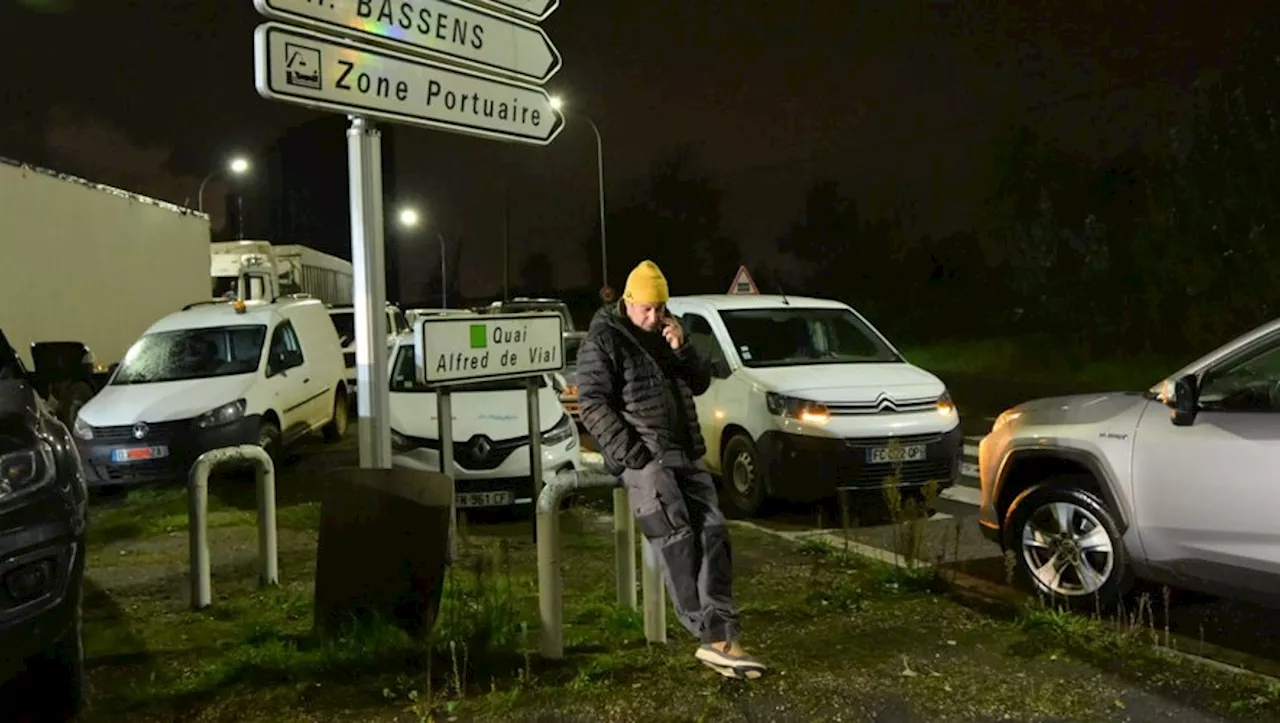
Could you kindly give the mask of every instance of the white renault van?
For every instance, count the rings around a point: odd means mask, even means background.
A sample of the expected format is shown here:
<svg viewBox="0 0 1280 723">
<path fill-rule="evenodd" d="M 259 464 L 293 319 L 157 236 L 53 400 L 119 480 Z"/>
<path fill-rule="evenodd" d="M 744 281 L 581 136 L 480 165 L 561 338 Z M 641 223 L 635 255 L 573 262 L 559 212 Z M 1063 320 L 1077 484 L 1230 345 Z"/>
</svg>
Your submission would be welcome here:
<svg viewBox="0 0 1280 723">
<path fill-rule="evenodd" d="M 107 386 L 80 410 L 73 429 L 90 485 L 127 485 L 185 477 L 194 459 L 209 449 L 242 444 L 259 444 L 279 461 L 284 446 L 318 429 L 333 442 L 345 435 L 348 419 L 344 368 L 339 340 L 323 303 L 309 296 L 297 295 L 269 301 L 210 301 L 191 305 L 154 323 L 126 354 Z"/>
<path fill-rule="evenodd" d="M 459 507 L 501 507 L 533 504 L 534 495 L 530 456 L 526 379 L 480 381 L 451 389 L 454 448 L 454 469 Z M 393 449 L 399 463 L 438 472 L 440 447 L 437 399 L 433 389 L 418 383 L 415 370 L 413 334 L 403 335 L 390 367 L 390 405 Z M 538 376 L 542 463 L 544 481 L 559 473 L 583 468 L 578 429 L 559 402 L 560 381 L 553 375 Z"/>
<path fill-rule="evenodd" d="M 710 388 L 697 399 L 699 420 L 707 445 L 706 464 L 722 478 L 725 503 L 741 515 L 753 515 L 770 496 L 804 502 L 833 497 L 838 490 L 875 491 L 890 485 L 911 489 L 935 482 L 939 491 L 958 482 L 963 449 L 959 415 L 942 380 L 906 361 L 894 346 L 861 315 L 841 302 L 813 298 L 767 295 L 707 295 L 671 298 L 667 308 L 682 321 L 688 340 L 713 371 Z"/>
</svg>

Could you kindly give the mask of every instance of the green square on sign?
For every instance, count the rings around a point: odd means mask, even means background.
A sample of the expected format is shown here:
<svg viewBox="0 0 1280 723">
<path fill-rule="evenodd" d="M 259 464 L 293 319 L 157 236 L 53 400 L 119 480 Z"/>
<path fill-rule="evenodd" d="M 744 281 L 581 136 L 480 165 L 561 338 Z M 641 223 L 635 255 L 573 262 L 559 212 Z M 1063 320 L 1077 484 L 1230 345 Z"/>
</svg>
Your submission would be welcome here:
<svg viewBox="0 0 1280 723">
<path fill-rule="evenodd" d="M 486 325 L 482 324 L 472 324 L 470 327 L 470 348 L 475 349 L 481 349 L 486 347 L 487 343 Z"/>
</svg>

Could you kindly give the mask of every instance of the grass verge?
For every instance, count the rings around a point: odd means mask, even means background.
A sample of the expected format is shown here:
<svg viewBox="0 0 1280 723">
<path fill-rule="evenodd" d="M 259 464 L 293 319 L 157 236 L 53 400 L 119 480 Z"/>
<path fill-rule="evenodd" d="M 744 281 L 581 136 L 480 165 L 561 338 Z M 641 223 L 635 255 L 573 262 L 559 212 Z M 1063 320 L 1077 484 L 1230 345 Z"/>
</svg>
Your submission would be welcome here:
<svg viewBox="0 0 1280 723">
<path fill-rule="evenodd" d="M 281 552 L 281 588 L 261 592 L 254 587 L 255 530 L 232 508 L 213 507 L 223 524 L 212 531 L 215 604 L 209 611 L 192 612 L 186 607 L 186 524 L 158 513 L 181 505 L 181 492 L 156 492 L 98 515 L 89 551 L 90 589 L 86 599 L 86 645 L 90 659 L 93 721 L 334 721 L 521 720 L 645 721 L 834 719 L 860 710 L 863 717 L 919 715 L 931 719 L 983 718 L 1105 720 L 1164 713 L 1184 717 L 1203 711 L 1241 720 L 1265 720 L 1280 713 L 1280 690 L 1164 655 L 1140 639 L 1030 612 L 1011 619 L 995 619 L 936 593 L 927 576 L 850 557 L 826 546 L 795 546 L 745 528 L 734 528 L 737 591 L 750 646 L 770 661 L 775 673 L 751 684 L 724 680 L 693 660 L 694 643 L 668 613 L 670 645 L 646 646 L 639 614 L 613 606 L 612 553 L 607 525 L 589 510 L 565 513 L 566 660 L 551 664 L 538 658 L 535 556 L 527 522 L 469 526 L 464 560 L 453 567 L 439 624 L 430 642 L 415 643 L 392 629 L 370 628 L 337 643 L 320 643 L 310 635 L 315 545 L 313 502 L 282 509 Z M 128 518 L 145 520 L 128 540 L 116 536 Z"/>
<path fill-rule="evenodd" d="M 1051 337 L 1027 337 L 1023 338 L 956 340 L 908 347 L 902 351 L 911 363 L 939 374 L 992 379 L 1009 379 L 1081 391 L 1144 390 L 1174 372 L 1192 359 L 1153 355 L 1123 355 L 1103 351 L 1075 348 Z"/>
</svg>

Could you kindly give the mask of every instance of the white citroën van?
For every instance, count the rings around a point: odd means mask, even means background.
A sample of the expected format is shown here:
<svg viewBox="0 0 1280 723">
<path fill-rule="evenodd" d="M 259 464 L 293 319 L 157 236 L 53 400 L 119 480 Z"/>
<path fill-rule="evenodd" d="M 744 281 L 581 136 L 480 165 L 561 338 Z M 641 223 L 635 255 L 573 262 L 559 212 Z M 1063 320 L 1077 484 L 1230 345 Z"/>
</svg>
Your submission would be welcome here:
<svg viewBox="0 0 1280 723">
<path fill-rule="evenodd" d="M 284 446 L 320 429 L 333 442 L 346 434 L 348 411 L 344 364 L 338 338 L 324 303 L 308 296 L 296 295 L 270 301 L 216 301 L 193 304 L 154 323 L 129 350 L 106 387 L 81 409 L 73 427 L 89 485 L 124 485 L 184 478 L 195 459 L 209 449 L 242 444 L 260 444 L 278 461 Z"/>
<path fill-rule="evenodd" d="M 773 497 L 805 502 L 834 497 L 838 491 L 873 492 L 892 485 L 908 491 L 936 482 L 938 492 L 958 482 L 963 448 L 959 416 L 941 379 L 907 362 L 880 332 L 848 305 L 836 301 L 792 296 L 747 294 L 673 297 L 667 308 L 681 320 L 689 342 L 713 370 L 710 388 L 697 399 L 699 422 L 707 444 L 706 464 L 722 478 L 725 505 L 741 515 L 752 516 L 766 499 Z"/>
</svg>

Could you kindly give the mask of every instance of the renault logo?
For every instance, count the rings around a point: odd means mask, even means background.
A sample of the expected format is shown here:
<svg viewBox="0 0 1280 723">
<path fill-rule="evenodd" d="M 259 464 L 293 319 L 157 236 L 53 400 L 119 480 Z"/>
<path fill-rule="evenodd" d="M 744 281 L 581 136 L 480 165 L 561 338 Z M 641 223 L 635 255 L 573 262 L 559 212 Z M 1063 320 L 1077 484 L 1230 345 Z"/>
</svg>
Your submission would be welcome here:
<svg viewBox="0 0 1280 723">
<path fill-rule="evenodd" d="M 477 459 L 483 459 L 487 457 L 492 450 L 492 445 L 488 438 L 484 436 L 478 436 L 472 443 L 471 448 L 474 455 Z"/>
<path fill-rule="evenodd" d="M 144 439 L 149 434 L 149 428 L 147 424 L 143 422 L 139 422 L 132 426 L 132 434 L 135 439 L 140 440 Z"/>
</svg>

